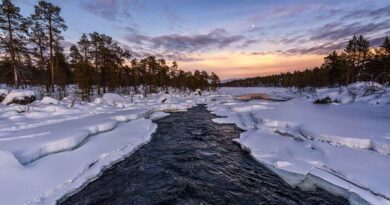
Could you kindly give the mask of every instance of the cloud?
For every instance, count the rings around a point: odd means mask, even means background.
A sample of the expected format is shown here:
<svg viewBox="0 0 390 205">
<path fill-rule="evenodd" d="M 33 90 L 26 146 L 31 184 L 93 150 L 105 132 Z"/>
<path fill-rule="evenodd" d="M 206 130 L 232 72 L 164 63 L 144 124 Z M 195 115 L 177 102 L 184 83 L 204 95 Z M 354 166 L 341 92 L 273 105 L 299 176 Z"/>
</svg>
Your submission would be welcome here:
<svg viewBox="0 0 390 205">
<path fill-rule="evenodd" d="M 329 40 L 339 40 L 349 38 L 354 35 L 368 35 L 374 33 L 378 33 L 385 30 L 389 30 L 390 26 L 390 21 L 386 20 L 376 23 L 364 23 L 356 22 L 344 25 L 338 22 L 334 23 L 327 24 L 317 29 L 310 30 L 313 34 L 310 39 L 314 41 Z"/>
<path fill-rule="evenodd" d="M 248 39 L 244 41 L 239 45 L 238 44 L 237 48 L 245 48 L 249 46 L 260 42 L 260 40 L 258 39 Z"/>
<path fill-rule="evenodd" d="M 122 48 L 128 50 L 133 58 L 139 58 L 137 59 L 144 58 L 150 56 L 154 56 L 158 58 L 163 58 L 167 60 L 185 62 L 189 62 L 200 61 L 204 59 L 200 58 L 194 57 L 182 52 L 174 51 L 164 51 L 162 52 L 154 49 L 150 49 L 140 46 L 130 46 L 125 43 L 119 42 L 121 41 L 116 41 Z"/>
<path fill-rule="evenodd" d="M 118 27 L 128 33 L 133 34 L 138 34 L 141 32 L 137 31 L 139 30 L 135 28 L 130 26 L 124 26 L 122 27 Z"/>
<path fill-rule="evenodd" d="M 297 48 L 289 49 L 285 51 L 278 51 L 279 53 L 290 54 L 298 54 L 302 55 L 309 54 L 328 55 L 330 53 L 335 50 L 341 50 L 345 48 L 347 44 L 348 40 L 338 43 L 337 42 L 331 43 L 325 43 L 320 45 L 309 47 L 301 47 Z M 380 46 L 383 42 L 385 37 L 378 37 L 376 38 L 369 38 L 368 41 L 369 41 L 371 46 L 376 47 Z"/>
<path fill-rule="evenodd" d="M 374 38 L 369 40 L 371 46 L 378 47 L 382 45 L 385 39 L 385 37 L 377 37 L 379 38 Z"/>
<path fill-rule="evenodd" d="M 254 56 L 260 56 L 269 55 L 277 53 L 281 53 L 281 51 L 279 50 L 274 52 L 270 51 L 256 52 L 242 52 L 243 55 Z"/>
<path fill-rule="evenodd" d="M 180 15 L 179 15 L 177 11 L 172 8 L 172 7 L 167 4 L 165 4 L 163 11 L 164 16 L 168 19 L 169 26 L 171 30 L 172 30 L 178 27 L 182 27 L 180 25 L 180 22 L 184 21 L 183 17 Z"/>
<path fill-rule="evenodd" d="M 304 47 L 289 49 L 285 51 L 281 52 L 283 53 L 288 54 L 301 54 L 299 55 L 311 54 L 326 55 L 335 50 L 338 50 L 344 48 L 346 44 L 346 42 L 342 43 L 330 44 L 324 44 L 316 46 L 308 47 Z"/>
<path fill-rule="evenodd" d="M 294 17 L 302 15 L 305 13 L 310 12 L 317 10 L 322 9 L 322 6 L 314 3 L 307 3 L 305 4 L 299 4 L 295 5 L 283 6 L 272 7 L 268 9 L 259 11 L 258 14 L 252 15 L 247 19 L 251 22 L 256 22 L 270 20 L 268 19 L 283 18 Z"/>
<path fill-rule="evenodd" d="M 128 19 L 132 17 L 130 12 L 130 8 L 135 7 L 140 8 L 138 7 L 142 7 L 142 5 L 139 0 L 83 0 L 79 0 L 82 7 L 88 11 L 109 20 L 114 21 L 118 21 L 122 19 Z"/>
<path fill-rule="evenodd" d="M 348 13 L 343 16 L 342 19 L 347 19 L 366 18 L 370 18 L 377 19 L 385 17 L 390 17 L 390 5 L 389 5 L 382 6 L 384 7 L 373 9 L 367 9 L 355 10 Z"/>
<path fill-rule="evenodd" d="M 154 49 L 158 49 L 164 51 L 194 52 L 199 51 L 214 49 L 222 49 L 227 47 L 231 45 L 245 40 L 245 37 L 238 35 L 230 35 L 226 30 L 222 29 L 215 29 L 206 34 L 186 35 L 173 34 L 169 35 L 164 35 L 153 37 L 148 36 L 139 34 L 130 34 L 125 37 L 127 41 L 133 44 L 137 44 L 147 46 Z"/>
</svg>

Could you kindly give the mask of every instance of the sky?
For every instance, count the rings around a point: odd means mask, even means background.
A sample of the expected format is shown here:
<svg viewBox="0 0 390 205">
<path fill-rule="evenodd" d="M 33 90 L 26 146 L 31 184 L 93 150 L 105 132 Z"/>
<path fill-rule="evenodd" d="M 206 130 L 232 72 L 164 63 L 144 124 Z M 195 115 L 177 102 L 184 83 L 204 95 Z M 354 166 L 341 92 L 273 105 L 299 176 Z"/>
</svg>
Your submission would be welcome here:
<svg viewBox="0 0 390 205">
<path fill-rule="evenodd" d="M 90 33 L 95 31 L 109 35 L 118 41 L 124 48 L 129 49 L 134 57 L 139 58 L 151 55 L 177 61 L 181 69 L 188 70 L 198 69 L 217 73 L 221 79 L 231 79 L 256 76 L 260 76 L 315 67 L 322 64 L 324 56 L 334 50 L 339 50 L 345 47 L 346 42 L 354 35 L 363 35 L 368 38 L 373 46 L 379 46 L 385 36 L 390 36 L 390 0 L 232 0 L 49 0 L 62 8 L 62 15 L 68 26 L 68 30 L 64 32 L 65 42 L 76 43 L 83 33 Z M 15 4 L 20 7 L 24 15 L 30 15 L 37 0 L 15 0 Z"/>
</svg>

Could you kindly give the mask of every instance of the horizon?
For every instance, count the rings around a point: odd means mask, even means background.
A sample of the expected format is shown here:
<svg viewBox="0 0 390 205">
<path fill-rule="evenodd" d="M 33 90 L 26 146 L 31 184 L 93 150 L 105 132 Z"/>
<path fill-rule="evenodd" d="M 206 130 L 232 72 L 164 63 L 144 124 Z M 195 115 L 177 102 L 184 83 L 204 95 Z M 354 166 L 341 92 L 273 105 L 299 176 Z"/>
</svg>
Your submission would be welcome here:
<svg viewBox="0 0 390 205">
<path fill-rule="evenodd" d="M 85 1 L 77 0 L 66 1 L 52 0 L 51 2 L 61 7 L 63 16 L 69 29 L 64 32 L 65 42 L 76 43 L 83 33 L 100 32 L 111 36 L 123 46 L 132 52 L 132 56 L 138 58 L 150 55 L 166 58 L 171 61 L 175 60 L 183 70 L 192 70 L 198 69 L 214 72 L 223 80 L 267 75 L 316 67 L 321 65 L 325 56 L 333 50 L 341 50 L 353 35 L 363 35 L 370 41 L 372 46 L 378 46 L 383 38 L 390 35 L 390 2 L 382 1 L 362 0 L 356 1 L 352 4 L 347 1 L 306 1 L 302 0 L 277 2 L 246 0 L 237 2 L 232 0 L 224 1 L 219 0 L 211 2 L 203 0 L 197 1 L 182 1 L 176 0 L 153 2 L 149 0 L 144 1 L 136 0 L 89 0 Z M 39 1 L 16 0 L 16 5 L 20 7 L 22 14 L 26 16 L 32 14 L 33 6 Z"/>
</svg>

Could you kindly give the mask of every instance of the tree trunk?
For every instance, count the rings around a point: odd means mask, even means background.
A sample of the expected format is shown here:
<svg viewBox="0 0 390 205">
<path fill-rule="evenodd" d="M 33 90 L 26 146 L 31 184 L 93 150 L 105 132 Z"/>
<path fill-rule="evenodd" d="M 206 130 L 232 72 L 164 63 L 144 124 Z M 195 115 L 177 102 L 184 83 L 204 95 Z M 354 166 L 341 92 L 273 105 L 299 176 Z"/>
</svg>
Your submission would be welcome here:
<svg viewBox="0 0 390 205">
<path fill-rule="evenodd" d="M 52 92 L 54 92 L 55 78 L 55 73 L 53 57 L 53 33 L 52 22 L 51 15 L 50 15 L 48 20 L 49 22 L 49 50 L 50 58 L 51 76 L 51 86 Z"/>
<path fill-rule="evenodd" d="M 15 53 L 15 51 L 13 43 L 13 32 L 12 28 L 11 21 L 9 14 L 7 14 L 8 27 L 9 39 L 9 45 L 8 45 L 10 50 L 12 63 L 13 67 L 14 79 L 14 84 L 17 89 L 19 86 L 19 78 L 16 58 Z"/>
</svg>

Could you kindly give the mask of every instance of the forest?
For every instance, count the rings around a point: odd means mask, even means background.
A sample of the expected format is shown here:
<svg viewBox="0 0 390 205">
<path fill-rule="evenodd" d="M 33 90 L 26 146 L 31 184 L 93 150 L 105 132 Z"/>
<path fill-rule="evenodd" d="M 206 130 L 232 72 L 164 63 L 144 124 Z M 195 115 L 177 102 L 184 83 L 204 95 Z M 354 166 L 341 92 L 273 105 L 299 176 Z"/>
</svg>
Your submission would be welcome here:
<svg viewBox="0 0 390 205">
<path fill-rule="evenodd" d="M 351 40 L 349 40 L 344 50 L 340 52 L 334 51 L 324 58 L 324 62 L 321 66 L 301 71 L 289 72 L 266 76 L 253 77 L 230 81 L 222 84 L 222 86 L 233 87 L 246 87 L 269 86 L 296 87 L 300 88 L 309 87 L 325 87 L 323 86 L 333 87 L 350 84 L 359 81 L 374 81 L 382 84 L 386 84 L 390 83 L 390 37 L 385 37 L 382 45 L 378 48 L 371 48 L 368 40 L 361 35 L 359 36 L 353 36 Z"/>
<path fill-rule="evenodd" d="M 41 88 L 47 95 L 55 95 L 61 98 L 67 95 L 67 86 L 77 84 L 83 99 L 87 99 L 94 94 L 102 95 L 107 92 L 134 93 L 141 93 L 145 95 L 172 88 L 182 91 L 192 91 L 198 89 L 215 89 L 220 81 L 218 76 L 214 73 L 209 74 L 205 71 L 196 70 L 192 72 L 179 69 L 178 64 L 174 61 L 168 65 L 167 60 L 153 56 L 148 56 L 141 59 L 133 58 L 129 50 L 123 49 L 116 40 L 105 34 L 94 32 L 82 35 L 77 43 L 69 48 L 63 48 L 63 32 L 67 30 L 67 26 L 61 14 L 61 8 L 46 1 L 40 1 L 35 5 L 33 14 L 26 17 L 22 15 L 20 9 L 10 0 L 2 0 L 0 7 L 1 52 L 0 59 L 0 84 L 6 84 L 18 88 L 32 87 Z"/>
</svg>

